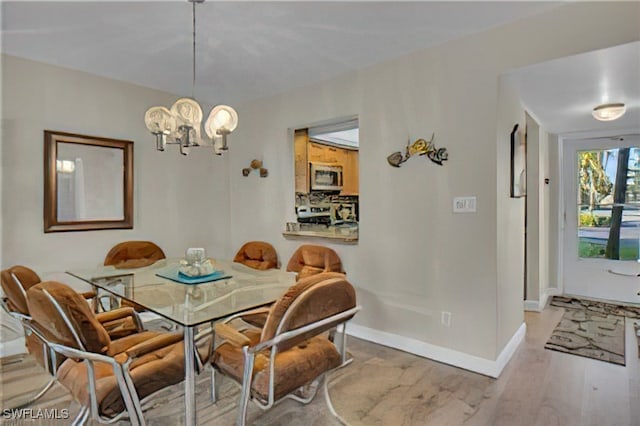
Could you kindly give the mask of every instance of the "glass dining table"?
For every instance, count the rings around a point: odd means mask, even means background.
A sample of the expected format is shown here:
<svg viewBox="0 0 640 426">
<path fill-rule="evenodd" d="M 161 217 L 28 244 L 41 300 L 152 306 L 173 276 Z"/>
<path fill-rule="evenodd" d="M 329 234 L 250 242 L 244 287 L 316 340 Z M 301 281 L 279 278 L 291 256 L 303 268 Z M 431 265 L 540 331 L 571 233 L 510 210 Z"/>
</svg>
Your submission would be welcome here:
<svg viewBox="0 0 640 426">
<path fill-rule="evenodd" d="M 112 266 L 102 266 L 81 270 L 72 270 L 67 273 L 88 283 L 97 288 L 119 298 L 135 303 L 150 311 L 183 328 L 185 361 L 185 412 L 187 425 L 196 425 L 195 376 L 195 344 L 194 337 L 197 327 L 250 309 L 270 304 L 279 298 L 295 281 L 295 273 L 274 269 L 263 271 L 255 270 L 244 265 L 224 260 L 216 260 L 212 261 L 216 270 L 222 271 L 217 280 L 198 284 L 185 284 L 172 279 L 179 265 L 179 259 L 165 259 L 145 267 L 133 269 L 118 269 Z"/>
</svg>

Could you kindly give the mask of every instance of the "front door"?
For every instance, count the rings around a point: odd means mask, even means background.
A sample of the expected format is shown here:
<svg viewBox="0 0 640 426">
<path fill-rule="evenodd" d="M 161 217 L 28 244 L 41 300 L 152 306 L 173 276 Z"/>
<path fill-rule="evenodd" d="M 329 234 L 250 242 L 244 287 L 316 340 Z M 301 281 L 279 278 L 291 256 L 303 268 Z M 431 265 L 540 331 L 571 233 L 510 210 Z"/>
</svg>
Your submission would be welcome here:
<svg viewBox="0 0 640 426">
<path fill-rule="evenodd" d="M 628 135 L 623 137 L 563 140 L 564 213 L 563 258 L 563 275 L 564 293 L 625 302 L 640 303 L 640 246 L 640 135 Z"/>
</svg>

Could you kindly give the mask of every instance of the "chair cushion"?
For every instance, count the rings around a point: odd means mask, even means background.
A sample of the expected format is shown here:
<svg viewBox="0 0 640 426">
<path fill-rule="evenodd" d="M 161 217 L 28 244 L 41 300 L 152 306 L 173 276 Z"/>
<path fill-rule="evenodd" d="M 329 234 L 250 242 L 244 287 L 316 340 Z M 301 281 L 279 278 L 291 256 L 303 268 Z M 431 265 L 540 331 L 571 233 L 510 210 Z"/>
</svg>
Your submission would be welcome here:
<svg viewBox="0 0 640 426">
<path fill-rule="evenodd" d="M 102 325 L 108 333 L 111 339 L 119 339 L 137 332 L 138 330 L 137 326 L 134 320 L 130 316 L 125 318 L 119 319 L 107 322 L 103 322 Z"/>
<path fill-rule="evenodd" d="M 306 265 L 300 269 L 297 278 L 299 280 L 315 275 L 322 273 L 325 269 L 317 267 Z"/>
<path fill-rule="evenodd" d="M 45 290 L 56 299 L 60 307 L 65 313 L 78 333 L 84 347 L 88 352 L 104 353 L 110 345 L 111 340 L 106 330 L 98 321 L 83 297 L 66 285 L 55 281 L 47 281 L 36 285 L 30 288 L 27 293 L 27 304 L 33 320 L 39 325 L 48 340 L 72 347 L 79 348 L 74 336 L 58 312 L 56 307 L 44 292 Z"/>
<path fill-rule="evenodd" d="M 277 329 L 286 312 L 297 299 L 306 291 L 326 280 L 339 280 L 330 282 L 328 287 L 323 286 L 314 291 L 315 295 L 307 298 L 308 308 L 297 309 L 297 311 L 289 315 L 288 326 L 284 327 L 282 331 L 292 330 L 320 319 L 354 307 L 356 298 L 354 289 L 346 280 L 343 274 L 336 272 L 327 272 L 316 274 L 300 280 L 296 284 L 289 288 L 283 296 L 271 306 L 269 314 L 262 331 L 262 340 L 265 341 L 273 338 L 276 334 Z"/>
<path fill-rule="evenodd" d="M 303 344 L 278 353 L 275 358 L 274 379 L 274 394 L 276 401 L 299 387 L 311 382 L 322 373 L 340 365 L 341 361 L 340 356 L 335 346 L 324 335 L 309 339 Z M 228 343 L 224 343 L 217 348 L 212 362 L 224 373 L 241 383 L 244 369 L 242 349 Z M 269 352 L 265 351 L 256 355 L 253 371 L 252 391 L 265 401 L 268 397 L 269 383 Z M 260 334 L 252 330 L 248 330 L 242 333 L 250 338 L 252 346 L 260 340 Z"/>
<path fill-rule="evenodd" d="M 234 257 L 234 262 L 241 263 L 254 269 L 263 270 L 277 268 L 278 266 L 278 260 L 276 250 L 271 244 L 261 241 L 251 241 L 243 245 Z"/>
<path fill-rule="evenodd" d="M 17 265 L 1 271 L 0 275 L 1 285 L 3 290 L 9 301 L 9 307 L 13 310 L 28 315 L 28 309 L 26 300 L 23 293 L 33 286 L 41 282 L 40 277 L 32 269 L 19 265 Z M 22 285 L 23 290 L 19 288 L 20 284 L 16 283 L 12 275 L 15 275 Z"/>
<path fill-rule="evenodd" d="M 160 334 L 159 332 L 151 331 L 143 331 L 143 332 L 132 334 L 112 341 L 107 351 L 106 350 L 106 355 L 111 356 L 116 356 L 116 355 L 124 352 L 131 347 L 148 340 Z"/>
<path fill-rule="evenodd" d="M 261 329 L 265 325 L 268 314 L 267 312 L 259 312 L 261 313 L 246 314 L 241 317 L 242 321 L 243 321 L 253 326 Z"/>
<path fill-rule="evenodd" d="M 165 387 L 178 383 L 184 379 L 184 344 L 181 342 L 159 349 L 134 360 L 130 366 L 131 377 L 139 397 L 141 399 Z M 124 404 L 116 378 L 112 368 L 108 363 L 95 362 L 96 393 L 99 409 L 101 414 L 111 417 L 125 410 Z M 68 359 L 61 365 L 57 375 L 59 382 L 69 390 L 77 401 L 84 405 L 88 405 L 90 401 L 88 390 L 87 362 Z M 139 342 L 140 338 L 133 338 L 119 347 L 124 351 Z M 125 362 L 127 358 L 126 353 L 119 353 L 113 357 L 120 362 Z M 146 339 L 150 338 L 163 333 L 144 332 Z"/>
<path fill-rule="evenodd" d="M 301 251 L 303 263 L 308 266 L 318 267 L 316 268 L 324 269 L 325 263 L 325 259 L 326 249 L 322 247 L 318 246 L 306 246 L 305 249 Z"/>
<path fill-rule="evenodd" d="M 138 268 L 150 265 L 166 257 L 161 248 L 154 243 L 149 241 L 127 241 L 118 244 L 112 248 L 106 256 L 104 262 L 104 266 L 112 265 L 119 269 L 123 269 Z"/>
<path fill-rule="evenodd" d="M 315 273 L 326 272 L 344 272 L 340 258 L 336 252 L 330 248 L 322 246 L 305 244 L 299 247 L 291 257 L 287 266 L 287 271 L 298 272 L 298 279 L 302 279 Z"/>
</svg>

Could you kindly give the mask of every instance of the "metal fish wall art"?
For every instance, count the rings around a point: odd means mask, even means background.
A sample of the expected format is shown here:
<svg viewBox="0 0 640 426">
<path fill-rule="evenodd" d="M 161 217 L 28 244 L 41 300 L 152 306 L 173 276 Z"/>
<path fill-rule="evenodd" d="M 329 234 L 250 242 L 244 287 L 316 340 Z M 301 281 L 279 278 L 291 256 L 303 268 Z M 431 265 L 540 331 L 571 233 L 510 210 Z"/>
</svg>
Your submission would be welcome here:
<svg viewBox="0 0 640 426">
<path fill-rule="evenodd" d="M 448 153 L 446 148 L 436 148 L 433 142 L 436 134 L 432 134 L 431 140 L 419 139 L 412 143 L 408 141 L 405 154 L 404 155 L 399 151 L 390 154 L 387 158 L 389 164 L 394 167 L 399 167 L 411 157 L 417 155 L 421 156 L 426 155 L 433 162 L 442 166 L 444 161 L 448 160 Z"/>
</svg>

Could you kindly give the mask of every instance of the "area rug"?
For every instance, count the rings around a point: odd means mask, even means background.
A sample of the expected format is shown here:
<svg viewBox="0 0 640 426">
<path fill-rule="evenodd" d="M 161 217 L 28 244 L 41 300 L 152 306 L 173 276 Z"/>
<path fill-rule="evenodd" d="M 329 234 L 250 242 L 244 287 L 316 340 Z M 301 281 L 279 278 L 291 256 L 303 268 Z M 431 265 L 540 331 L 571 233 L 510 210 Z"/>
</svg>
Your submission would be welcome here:
<svg viewBox="0 0 640 426">
<path fill-rule="evenodd" d="M 554 297 L 550 305 L 565 307 L 565 313 L 544 347 L 553 350 L 599 360 L 625 366 L 625 313 L 611 304 L 587 300 L 558 297 Z M 637 314 L 632 310 L 630 316 Z"/>
<path fill-rule="evenodd" d="M 572 297 L 554 296 L 550 303 L 551 305 L 561 307 L 573 309 L 585 309 L 594 312 L 613 315 L 624 316 L 629 318 L 640 319 L 640 305 L 624 305 L 589 299 Z"/>
</svg>

